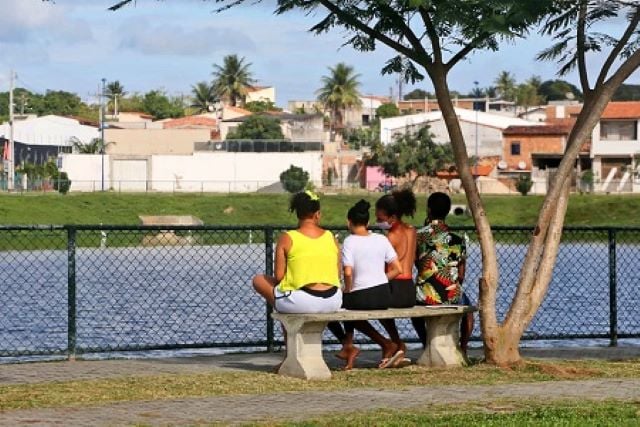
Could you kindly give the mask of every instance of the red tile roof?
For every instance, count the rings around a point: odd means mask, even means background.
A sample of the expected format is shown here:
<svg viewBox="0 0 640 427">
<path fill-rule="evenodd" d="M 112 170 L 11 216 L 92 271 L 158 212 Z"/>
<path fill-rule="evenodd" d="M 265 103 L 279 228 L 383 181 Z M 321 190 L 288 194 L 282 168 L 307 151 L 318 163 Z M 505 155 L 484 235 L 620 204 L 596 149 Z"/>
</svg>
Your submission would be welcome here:
<svg viewBox="0 0 640 427">
<path fill-rule="evenodd" d="M 229 106 L 224 106 L 224 109 L 227 109 L 236 113 L 246 115 L 250 115 L 252 114 L 250 111 L 239 107 L 228 105 Z"/>
<path fill-rule="evenodd" d="M 167 129 L 170 128 L 183 128 L 188 127 L 211 128 L 217 128 L 217 121 L 213 118 L 198 116 L 188 116 L 183 118 L 174 119 L 163 122 L 163 128 Z"/>
<path fill-rule="evenodd" d="M 554 124 L 552 125 L 528 126 L 510 126 L 503 131 L 503 135 L 507 136 L 510 135 L 568 135 L 572 127 L 571 125 L 567 124 Z"/>
<path fill-rule="evenodd" d="M 627 102 L 610 102 L 605 109 L 601 118 L 604 119 L 640 119 L 640 102 L 636 101 L 631 101 Z"/>
</svg>

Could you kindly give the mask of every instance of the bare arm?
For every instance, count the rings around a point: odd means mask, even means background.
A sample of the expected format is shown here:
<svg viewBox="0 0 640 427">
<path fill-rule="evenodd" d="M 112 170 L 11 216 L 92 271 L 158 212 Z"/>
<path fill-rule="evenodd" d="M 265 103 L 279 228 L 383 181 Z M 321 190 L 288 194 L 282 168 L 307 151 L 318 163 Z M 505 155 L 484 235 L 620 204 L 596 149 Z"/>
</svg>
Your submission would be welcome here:
<svg viewBox="0 0 640 427">
<path fill-rule="evenodd" d="M 350 266 L 345 266 L 343 270 L 344 280 L 345 287 L 344 288 L 343 293 L 347 293 L 351 292 L 353 284 L 353 268 Z"/>
<path fill-rule="evenodd" d="M 461 284 L 464 282 L 466 270 L 466 259 L 465 261 L 464 259 L 460 261 L 458 265 L 458 275 L 459 283 Z"/>
<path fill-rule="evenodd" d="M 277 243 L 275 253 L 275 274 L 276 282 L 279 283 L 284 279 L 286 272 L 287 267 L 286 264 L 287 254 L 291 248 L 292 242 L 290 237 L 286 233 L 281 235 Z"/>
<path fill-rule="evenodd" d="M 392 280 L 403 273 L 401 264 L 400 263 L 398 258 L 395 259 L 386 265 L 390 266 L 389 267 L 388 270 L 386 274 L 388 280 L 390 281 Z"/>
</svg>

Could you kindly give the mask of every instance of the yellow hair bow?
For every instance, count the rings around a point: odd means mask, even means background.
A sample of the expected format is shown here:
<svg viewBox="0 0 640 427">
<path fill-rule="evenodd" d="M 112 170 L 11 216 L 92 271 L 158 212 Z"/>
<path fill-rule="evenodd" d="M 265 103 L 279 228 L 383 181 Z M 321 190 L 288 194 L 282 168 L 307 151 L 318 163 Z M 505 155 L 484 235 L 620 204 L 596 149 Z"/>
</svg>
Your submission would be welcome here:
<svg viewBox="0 0 640 427">
<path fill-rule="evenodd" d="M 313 192 L 309 190 L 306 190 L 305 193 L 306 194 L 310 197 L 311 200 L 315 201 L 319 201 L 319 196 Z"/>
</svg>

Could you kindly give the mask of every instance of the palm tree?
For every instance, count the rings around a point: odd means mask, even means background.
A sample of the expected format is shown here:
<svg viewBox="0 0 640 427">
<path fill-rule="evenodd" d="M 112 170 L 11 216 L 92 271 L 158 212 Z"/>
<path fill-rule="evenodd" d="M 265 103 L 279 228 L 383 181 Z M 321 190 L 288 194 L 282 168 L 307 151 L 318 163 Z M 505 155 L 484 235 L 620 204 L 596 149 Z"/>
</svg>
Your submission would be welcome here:
<svg viewBox="0 0 640 427">
<path fill-rule="evenodd" d="M 71 137 L 70 141 L 73 147 L 73 150 L 79 154 L 100 154 L 103 148 L 102 139 L 98 138 L 93 138 L 90 142 L 86 143 L 82 141 L 76 137 Z M 104 145 L 104 149 L 110 145 L 115 144 L 115 142 L 109 142 Z"/>
<path fill-rule="evenodd" d="M 192 91 L 193 97 L 191 107 L 197 110 L 198 113 L 208 112 L 218 100 L 214 86 L 206 82 L 198 82 L 197 84 L 192 86 Z"/>
<path fill-rule="evenodd" d="M 501 71 L 494 82 L 496 87 L 497 92 L 501 99 L 508 101 L 512 101 L 515 99 L 516 85 L 515 79 L 511 73 L 507 71 Z"/>
<path fill-rule="evenodd" d="M 116 80 L 107 84 L 106 89 L 106 94 L 107 96 L 113 104 L 114 112 L 114 116 L 118 116 L 118 98 L 124 97 L 127 93 L 122 86 L 118 80 Z"/>
<path fill-rule="evenodd" d="M 219 97 L 228 101 L 231 106 L 237 106 L 238 102 L 244 103 L 249 89 L 256 81 L 249 69 L 252 63 L 245 63 L 245 58 L 239 58 L 235 55 L 228 55 L 223 58 L 223 65 L 214 64 L 214 70 L 212 74 L 214 78 L 213 85 L 215 92 Z"/>
<path fill-rule="evenodd" d="M 359 80 L 360 75 L 354 73 L 354 68 L 343 63 L 339 63 L 334 67 L 329 67 L 330 74 L 321 78 L 322 86 L 316 93 L 319 101 L 324 105 L 325 109 L 329 109 L 331 116 L 331 125 L 333 129 L 342 129 L 343 125 L 345 109 L 361 105 L 360 94 L 358 90 L 360 84 Z"/>
</svg>

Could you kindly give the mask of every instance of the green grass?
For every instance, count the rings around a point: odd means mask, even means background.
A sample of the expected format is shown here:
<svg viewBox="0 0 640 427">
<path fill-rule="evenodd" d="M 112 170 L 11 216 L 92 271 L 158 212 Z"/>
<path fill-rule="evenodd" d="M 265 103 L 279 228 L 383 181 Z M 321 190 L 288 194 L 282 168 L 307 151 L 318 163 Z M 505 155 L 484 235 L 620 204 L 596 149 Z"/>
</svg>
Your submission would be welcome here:
<svg viewBox="0 0 640 427">
<path fill-rule="evenodd" d="M 233 194 L 229 195 L 187 194 L 133 194 L 91 193 L 87 194 L 71 194 L 64 196 L 57 194 L 0 195 L 0 224 L 9 225 L 53 224 L 139 224 L 138 215 L 193 215 L 202 219 L 206 224 L 227 225 L 256 224 L 295 224 L 295 217 L 287 211 L 288 195 Z M 640 196 L 575 195 L 571 197 L 566 220 L 566 225 L 578 225 L 639 226 Z M 488 196 L 484 198 L 489 219 L 493 225 L 530 225 L 535 223 L 537 212 L 543 200 L 540 196 Z M 363 196 L 372 203 L 381 195 L 363 193 L 363 195 L 335 195 L 322 197 L 323 224 L 328 225 L 344 225 L 347 209 Z M 412 223 L 420 224 L 425 218 L 425 195 L 419 195 L 419 209 Z M 471 218 L 450 216 L 450 223 L 454 225 L 472 225 Z M 463 196 L 454 196 L 454 203 L 465 203 Z"/>
<path fill-rule="evenodd" d="M 401 389 L 411 386 L 443 385 L 500 384 L 562 380 L 576 380 L 592 378 L 640 378 L 640 363 L 636 361 L 615 362 L 603 361 L 530 361 L 519 367 L 507 369 L 481 364 L 465 368 L 443 370 L 416 366 L 393 370 L 361 369 L 348 372 L 336 371 L 331 381 L 312 382 L 260 372 L 230 372 L 214 371 L 209 373 L 180 375 L 145 375 L 117 378 L 0 386 L 0 411 L 31 408 L 81 406 L 127 401 L 174 399 L 223 395 L 256 394 L 267 394 L 280 392 L 323 391 L 370 388 L 391 389 Z"/>
<path fill-rule="evenodd" d="M 618 427 L 629 426 L 636 426 L 640 424 L 640 402 L 607 401 L 603 402 L 579 401 L 553 401 L 549 402 L 514 400 L 500 400 L 489 403 L 465 403 L 458 405 L 431 405 L 425 401 L 425 409 L 382 410 L 344 414 L 338 416 L 322 417 L 299 422 L 265 423 L 260 425 L 296 427 L 345 425 L 350 426 L 441 426 L 446 427 L 479 425 L 489 427 L 503 427 L 540 426 L 545 427 L 566 426 L 587 427 L 614 426 Z"/>
</svg>

